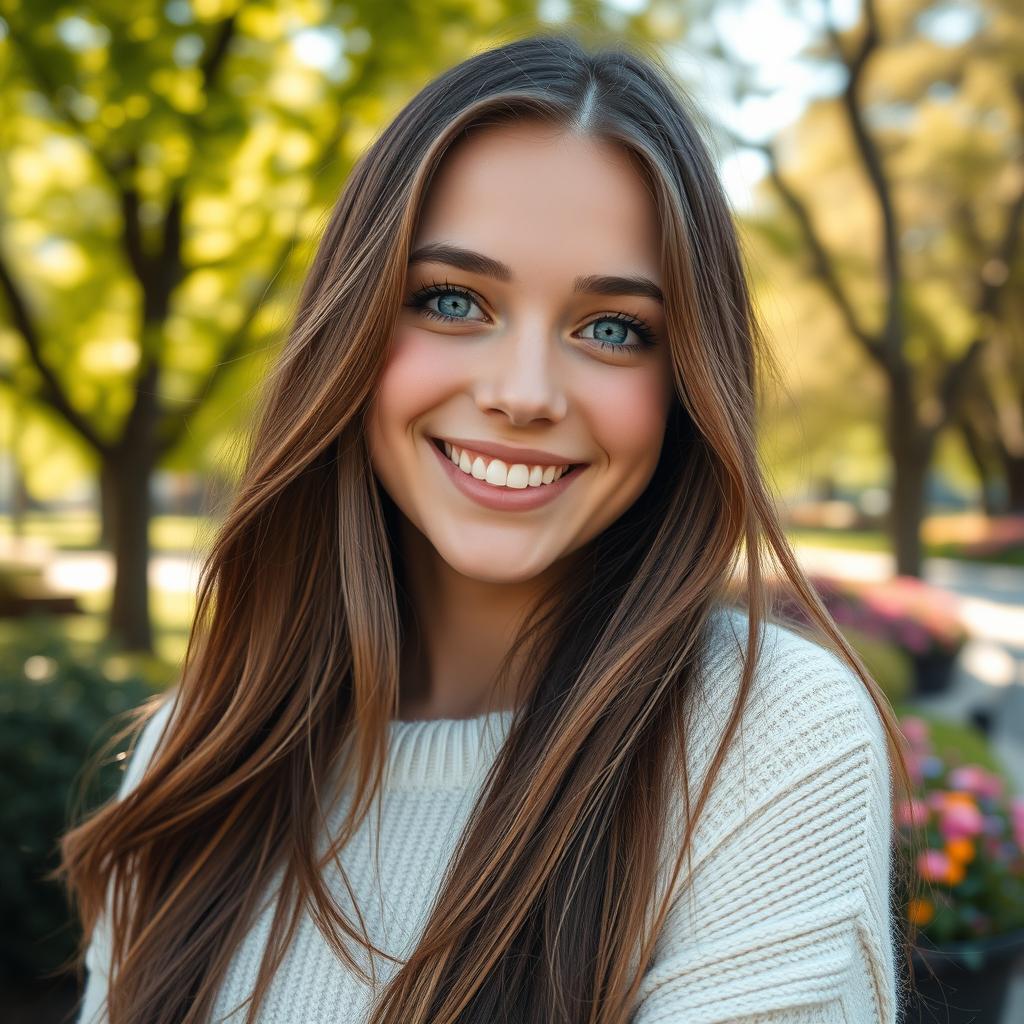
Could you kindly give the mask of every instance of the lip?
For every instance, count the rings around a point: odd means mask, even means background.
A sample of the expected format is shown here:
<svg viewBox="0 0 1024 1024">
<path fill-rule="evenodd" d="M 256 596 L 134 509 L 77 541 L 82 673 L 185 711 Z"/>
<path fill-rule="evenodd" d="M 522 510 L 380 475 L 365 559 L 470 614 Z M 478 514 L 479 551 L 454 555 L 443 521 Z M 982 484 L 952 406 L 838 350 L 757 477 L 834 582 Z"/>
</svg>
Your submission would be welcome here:
<svg viewBox="0 0 1024 1024">
<path fill-rule="evenodd" d="M 575 465 L 587 465 L 580 460 L 576 460 L 543 450 L 537 449 L 513 447 L 497 443 L 478 440 L 447 437 L 438 437 L 433 440 L 445 441 L 458 447 L 468 449 L 479 454 L 501 459 L 509 464 L 517 463 L 546 466 Z"/>
<path fill-rule="evenodd" d="M 432 437 L 427 444 L 441 464 L 442 470 L 462 493 L 484 507 L 496 511 L 527 511 L 548 504 L 566 491 L 584 470 L 586 464 L 578 464 L 553 483 L 519 489 L 494 486 L 463 472 L 455 466 Z"/>
</svg>

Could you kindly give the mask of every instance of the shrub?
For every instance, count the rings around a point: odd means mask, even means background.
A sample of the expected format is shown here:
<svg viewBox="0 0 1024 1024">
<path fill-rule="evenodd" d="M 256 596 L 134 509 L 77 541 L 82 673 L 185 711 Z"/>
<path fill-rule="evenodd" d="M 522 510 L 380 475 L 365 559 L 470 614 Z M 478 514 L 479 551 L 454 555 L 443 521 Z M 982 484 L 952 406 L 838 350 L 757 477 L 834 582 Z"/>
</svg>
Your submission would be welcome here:
<svg viewBox="0 0 1024 1024">
<path fill-rule="evenodd" d="M 891 704 L 896 705 L 907 700 L 913 689 L 913 670 L 909 657 L 901 648 L 889 642 L 872 637 L 853 627 L 843 627 L 842 632 L 846 639 L 861 657 L 870 673 L 883 689 Z"/>
<path fill-rule="evenodd" d="M 37 617 L 20 622 L 15 633 L 0 648 L 0 831 L 10 839 L 0 849 L 0 984 L 26 983 L 57 967 L 73 952 L 77 939 L 62 886 L 43 877 L 58 865 L 57 839 L 68 825 L 75 789 L 85 763 L 116 728 L 115 715 L 137 706 L 163 687 L 159 673 L 148 674 L 102 644 L 84 652 L 72 647 L 48 619 Z M 113 759 L 97 772 L 95 790 L 84 795 L 90 806 L 105 800 L 116 790 L 123 767 Z"/>
</svg>

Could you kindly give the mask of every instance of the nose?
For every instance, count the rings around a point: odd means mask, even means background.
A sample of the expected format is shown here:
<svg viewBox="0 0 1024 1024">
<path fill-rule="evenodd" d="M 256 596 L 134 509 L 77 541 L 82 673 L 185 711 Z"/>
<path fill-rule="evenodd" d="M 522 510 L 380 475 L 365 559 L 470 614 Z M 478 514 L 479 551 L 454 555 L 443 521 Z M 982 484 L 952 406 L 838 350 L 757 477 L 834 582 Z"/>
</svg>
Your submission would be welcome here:
<svg viewBox="0 0 1024 1024">
<path fill-rule="evenodd" d="M 488 349 L 478 371 L 475 387 L 477 405 L 485 414 L 497 410 L 503 412 L 514 426 L 524 426 L 538 419 L 559 422 L 566 414 L 569 399 L 553 365 L 553 357 L 546 330 L 539 326 L 510 334 Z"/>
</svg>

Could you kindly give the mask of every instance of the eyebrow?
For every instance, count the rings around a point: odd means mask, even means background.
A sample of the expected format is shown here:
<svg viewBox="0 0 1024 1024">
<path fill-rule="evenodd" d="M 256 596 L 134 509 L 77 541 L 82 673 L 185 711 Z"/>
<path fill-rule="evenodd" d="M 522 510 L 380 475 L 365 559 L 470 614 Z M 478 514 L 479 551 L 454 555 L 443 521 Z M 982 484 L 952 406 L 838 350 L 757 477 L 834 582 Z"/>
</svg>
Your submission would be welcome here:
<svg viewBox="0 0 1024 1024">
<path fill-rule="evenodd" d="M 467 272 L 494 278 L 503 282 L 515 281 L 514 274 L 508 265 L 498 260 L 475 251 L 444 243 L 429 243 L 414 250 L 409 257 L 409 266 L 423 262 L 433 262 L 445 264 Z M 645 276 L 588 275 L 575 277 L 572 291 L 579 293 L 591 293 L 607 295 L 632 295 L 648 297 L 664 304 L 663 292 L 655 282 Z"/>
</svg>

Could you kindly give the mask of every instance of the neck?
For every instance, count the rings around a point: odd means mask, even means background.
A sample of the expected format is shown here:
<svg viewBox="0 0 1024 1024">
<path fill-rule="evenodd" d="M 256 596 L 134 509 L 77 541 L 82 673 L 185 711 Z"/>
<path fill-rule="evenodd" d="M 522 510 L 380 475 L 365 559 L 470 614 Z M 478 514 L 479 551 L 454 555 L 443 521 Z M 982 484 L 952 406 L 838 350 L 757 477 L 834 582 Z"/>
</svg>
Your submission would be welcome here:
<svg viewBox="0 0 1024 1024">
<path fill-rule="evenodd" d="M 501 687 L 498 677 L 501 662 L 512 650 L 516 633 L 551 578 L 550 573 L 519 582 L 493 582 L 467 577 L 454 570 L 419 531 L 403 520 L 402 537 L 405 572 L 404 586 L 409 594 L 415 619 L 402 652 L 399 718 L 469 718 L 495 710 L 515 707 L 524 695 L 518 691 L 518 681 L 523 677 L 525 651 L 512 653 L 511 671 Z"/>
</svg>

